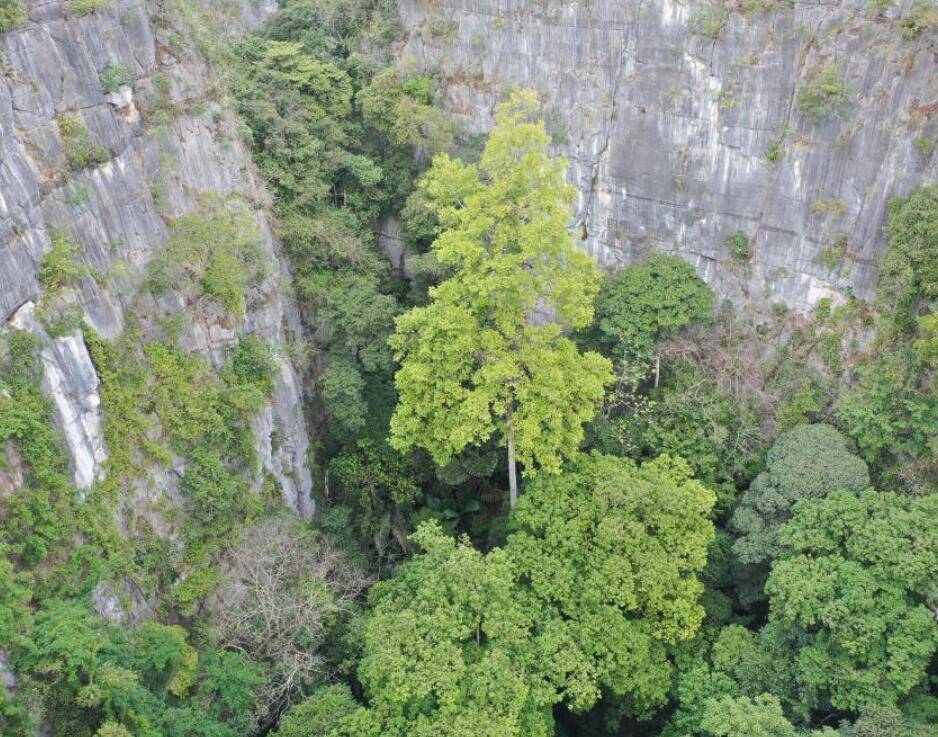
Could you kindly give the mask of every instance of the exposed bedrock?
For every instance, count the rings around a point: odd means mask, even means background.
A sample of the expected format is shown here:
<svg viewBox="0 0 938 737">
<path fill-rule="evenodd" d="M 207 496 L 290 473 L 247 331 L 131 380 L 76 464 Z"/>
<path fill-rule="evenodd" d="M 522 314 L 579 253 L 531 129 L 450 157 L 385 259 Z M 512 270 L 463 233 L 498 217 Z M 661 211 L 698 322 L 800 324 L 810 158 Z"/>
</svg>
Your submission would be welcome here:
<svg viewBox="0 0 938 737">
<path fill-rule="evenodd" d="M 579 190 L 575 226 L 585 248 L 607 267 L 628 264 L 650 248 L 679 254 L 690 261 L 721 296 L 737 301 L 782 302 L 806 310 L 823 297 L 871 296 L 886 241 L 882 229 L 890 199 L 938 178 L 938 155 L 933 152 L 938 122 L 938 39 L 934 27 L 914 36 L 898 22 L 909 12 L 912 0 L 903 0 L 883 17 L 873 17 L 865 1 L 823 2 L 678 3 L 673 0 L 439 0 L 398 0 L 406 32 L 399 57 L 443 76 L 446 106 L 474 133 L 489 129 L 494 102 L 512 84 L 534 87 L 546 95 L 549 127 L 559 150 L 569 156 L 571 180 Z M 842 72 L 846 104 L 840 119 L 814 121 L 799 106 L 801 91 L 828 65 Z M 752 258 L 733 256 L 729 240 L 743 232 Z"/>
</svg>

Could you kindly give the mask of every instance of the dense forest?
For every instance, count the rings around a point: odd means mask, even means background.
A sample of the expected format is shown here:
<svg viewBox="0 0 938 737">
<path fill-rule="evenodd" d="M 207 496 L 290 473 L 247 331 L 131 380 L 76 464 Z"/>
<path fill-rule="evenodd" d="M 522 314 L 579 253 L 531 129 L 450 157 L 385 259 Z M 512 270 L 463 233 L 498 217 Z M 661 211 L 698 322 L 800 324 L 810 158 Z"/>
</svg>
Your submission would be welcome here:
<svg viewBox="0 0 938 737">
<path fill-rule="evenodd" d="M 893 200 L 885 228 L 889 243 L 874 300 L 822 299 L 810 315 L 772 305 L 722 303 L 686 260 L 657 251 L 622 269 L 604 272 L 578 246 L 571 219 L 575 194 L 545 121 L 551 114 L 533 89 L 504 89 L 488 135 L 471 136 L 443 112 L 438 81 L 392 58 L 399 17 L 390 0 L 291 0 L 233 44 L 190 17 L 175 20 L 206 56 L 265 186 L 291 274 L 282 287 L 299 303 L 305 339 L 290 346 L 305 371 L 317 509 L 309 521 L 283 508 L 274 478 L 258 471 L 251 419 L 275 391 L 274 349 L 239 323 L 255 286 L 267 277 L 249 202 L 220 200 L 170 223 L 171 238 L 152 260 L 120 338 L 83 333 L 101 383 L 108 472 L 88 490 L 76 488 L 43 384 L 34 337 L 15 329 L 0 336 L 0 440 L 23 473 L 18 487 L 0 496 L 0 665 L 0 732 L 11 737 L 447 737 L 927 737 L 938 728 L 938 183 Z M 42 261 L 40 318 L 50 336 L 74 329 L 69 289 L 89 275 L 68 235 L 59 234 Z M 166 294 L 230 317 L 240 334 L 218 369 L 181 342 L 182 315 Z M 154 467 L 177 469 L 178 497 L 166 503 L 170 536 L 127 510 Z M 400 221 L 406 269 L 382 252 L 375 225 L 392 216 Z M 86 134 L 62 132 L 77 170 L 98 156 Z M 156 85 L 144 114 L 156 137 L 170 105 Z M 834 105 L 837 91 L 818 87 L 802 105 Z M 101 612 L 101 590 L 117 591 L 121 614 Z M 18 4 L 3 0 L 0 24 L 16 23 Z M 749 258 L 745 236 L 732 250 L 743 270 Z"/>
</svg>

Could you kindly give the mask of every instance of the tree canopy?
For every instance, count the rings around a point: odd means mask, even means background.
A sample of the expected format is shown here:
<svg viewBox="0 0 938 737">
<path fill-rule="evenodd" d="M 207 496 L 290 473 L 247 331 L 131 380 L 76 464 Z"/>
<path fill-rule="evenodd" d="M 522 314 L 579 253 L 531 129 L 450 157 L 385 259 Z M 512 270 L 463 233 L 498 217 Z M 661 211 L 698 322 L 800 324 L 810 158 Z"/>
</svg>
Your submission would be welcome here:
<svg viewBox="0 0 938 737">
<path fill-rule="evenodd" d="M 827 424 L 799 425 L 780 436 L 769 450 L 766 459 L 766 469 L 753 482 L 741 498 L 732 518 L 733 527 L 741 534 L 734 544 L 734 550 L 739 559 L 746 564 L 766 564 L 777 557 L 782 549 L 778 537 L 780 527 L 790 519 L 796 504 L 803 499 L 822 498 L 836 490 L 858 493 L 870 487 L 869 474 L 865 462 L 849 450 L 846 438 L 834 428 Z"/>
<path fill-rule="evenodd" d="M 591 417 L 611 376 L 609 361 L 596 353 L 581 353 L 563 331 L 586 326 L 592 317 L 593 299 L 599 287 L 599 272 L 589 256 L 575 249 L 568 228 L 573 191 L 564 181 L 565 162 L 548 156 L 549 139 L 542 122 L 532 122 L 538 108 L 532 92 L 517 92 L 496 110 L 496 121 L 478 167 L 440 154 L 420 185 L 441 226 L 432 250 L 453 275 L 430 291 L 430 303 L 399 316 L 391 343 L 400 366 L 395 378 L 400 400 L 391 422 L 392 445 L 403 450 L 415 445 L 426 448 L 440 466 L 469 445 L 481 444 L 494 436 L 509 449 L 509 472 L 514 475 L 514 454 L 528 471 L 558 472 L 561 460 L 574 454 L 583 435 L 582 424 Z"/>
<path fill-rule="evenodd" d="M 771 607 L 770 620 L 791 631 L 798 682 L 809 703 L 849 710 L 894 704 L 921 683 L 938 648 L 938 629 L 935 625 L 936 598 L 935 583 L 938 579 L 938 495 L 914 499 L 872 491 L 859 495 L 837 490 L 824 499 L 802 500 L 790 522 L 780 531 L 780 540 L 786 551 L 775 564 L 766 585 Z"/>
<path fill-rule="evenodd" d="M 682 460 L 662 457 L 639 466 L 626 459 L 594 454 L 577 459 L 561 476 L 539 478 L 531 483 L 511 518 L 507 550 L 520 577 L 544 613 L 537 619 L 552 643 L 552 669 L 561 676 L 565 698 L 574 709 L 592 707 L 603 689 L 625 700 L 633 713 L 644 714 L 665 699 L 670 679 L 669 647 L 695 634 L 704 616 L 699 600 L 703 587 L 697 576 L 706 562 L 707 548 L 715 533 L 708 517 L 716 496 L 693 478 Z"/>
<path fill-rule="evenodd" d="M 710 317 L 714 307 L 713 292 L 688 262 L 679 257 L 654 252 L 638 263 L 622 269 L 604 281 L 598 297 L 596 309 L 598 327 L 602 341 L 617 359 L 647 359 L 651 355 L 656 344 L 692 322 Z"/>
</svg>

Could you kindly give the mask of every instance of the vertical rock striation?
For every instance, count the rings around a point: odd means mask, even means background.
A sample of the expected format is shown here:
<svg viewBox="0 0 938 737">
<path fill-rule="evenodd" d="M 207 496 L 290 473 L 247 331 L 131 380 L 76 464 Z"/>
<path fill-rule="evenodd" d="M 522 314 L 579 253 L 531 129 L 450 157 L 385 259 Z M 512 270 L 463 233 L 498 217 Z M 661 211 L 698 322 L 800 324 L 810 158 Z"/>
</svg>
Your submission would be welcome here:
<svg viewBox="0 0 938 737">
<path fill-rule="evenodd" d="M 489 129 L 494 102 L 513 83 L 543 91 L 550 111 L 548 124 L 559 149 L 570 158 L 570 178 L 579 190 L 575 225 L 585 248 L 606 266 L 630 263 L 650 248 L 681 254 L 723 297 L 764 303 L 778 301 L 806 310 L 823 297 L 871 296 L 885 240 L 881 231 L 890 199 L 938 177 L 938 156 L 933 150 L 938 131 L 938 28 L 910 30 L 906 21 L 913 0 L 903 0 L 883 16 L 874 15 L 865 1 L 720 3 L 632 0 L 398 0 L 406 31 L 400 57 L 443 76 L 446 104 L 474 133 Z M 840 119 L 814 121 L 798 105 L 801 93 L 819 71 L 830 65 L 842 73 L 848 103 Z M 741 231 L 752 257 L 734 257 L 728 242 Z"/>
<path fill-rule="evenodd" d="M 149 261 L 169 238 L 168 223 L 176 217 L 213 206 L 220 199 L 236 197 L 250 208 L 261 236 L 268 277 L 247 296 L 248 312 L 240 328 L 221 316 L 197 310 L 182 339 L 219 367 L 240 331 L 257 334 L 278 349 L 280 363 L 275 396 L 254 423 L 261 465 L 278 479 L 286 503 L 306 516 L 313 513 L 302 387 L 285 348 L 299 331 L 299 316 L 280 281 L 286 272 L 264 210 L 266 196 L 253 171 L 250 156 L 238 138 L 237 127 L 216 90 L 218 70 L 212 70 L 200 55 L 177 43 L 189 33 L 166 7 L 137 0 L 114 0 L 85 15 L 76 15 L 69 3 L 42 0 L 29 5 L 25 26 L 0 36 L 0 325 L 28 329 L 39 336 L 46 388 L 52 399 L 69 447 L 76 483 L 84 487 L 100 476 L 106 453 L 101 436 L 97 379 L 79 328 L 53 340 L 45 333 L 31 306 L 46 297 L 40 279 L 42 260 L 58 232 L 77 244 L 84 273 L 68 297 L 80 310 L 83 325 L 107 339 L 120 335 L 133 305 L 147 334 L 157 334 L 156 304 L 140 290 Z M 273 8 L 267 3 L 232 6 L 226 25 L 234 30 L 256 22 Z M 127 78 L 107 85 L 108 72 L 117 69 Z"/>
</svg>

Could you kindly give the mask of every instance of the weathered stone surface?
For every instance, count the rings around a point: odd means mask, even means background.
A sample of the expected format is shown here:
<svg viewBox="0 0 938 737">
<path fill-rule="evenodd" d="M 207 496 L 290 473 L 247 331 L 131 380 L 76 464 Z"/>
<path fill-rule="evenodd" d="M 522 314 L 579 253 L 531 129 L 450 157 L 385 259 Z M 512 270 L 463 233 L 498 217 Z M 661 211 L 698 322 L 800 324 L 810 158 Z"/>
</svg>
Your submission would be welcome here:
<svg viewBox="0 0 938 737">
<path fill-rule="evenodd" d="M 78 488 L 83 490 L 89 488 L 93 482 L 103 477 L 103 465 L 107 458 L 101 428 L 101 416 L 98 378 L 80 330 L 54 339 L 47 335 L 36 317 L 34 303 L 28 301 L 10 318 L 9 325 L 15 329 L 28 331 L 39 339 L 41 361 L 43 369 L 43 390 L 51 398 L 57 423 L 61 429 L 71 460 L 72 479 Z"/>
<path fill-rule="evenodd" d="M 279 350 L 280 370 L 276 396 L 256 423 L 258 452 L 263 468 L 278 478 L 286 504 L 308 515 L 313 509 L 301 385 L 283 347 L 299 332 L 299 317 L 280 285 L 286 269 L 262 206 L 267 199 L 229 113 L 212 95 L 213 72 L 197 53 L 170 44 L 170 35 L 185 28 L 161 28 L 150 18 L 150 7 L 140 0 L 116 0 L 112 7 L 81 17 L 68 16 L 63 2 L 44 0 L 29 5 L 29 23 L 0 37 L 3 71 L 0 81 L 0 328 L 25 304 L 44 298 L 38 276 L 42 258 L 51 246 L 50 233 L 59 229 L 81 247 L 83 261 L 96 277 L 81 279 L 75 290 L 85 325 L 107 339 L 121 335 L 130 308 L 134 305 L 147 333 L 159 336 L 158 316 L 187 307 L 178 295 L 168 295 L 159 303 L 138 294 L 151 257 L 168 241 L 168 220 L 211 205 L 211 197 L 235 197 L 253 209 L 268 263 L 266 282 L 247 296 L 248 314 L 241 325 L 207 311 L 191 320 L 184 338 L 187 346 L 204 353 L 217 367 L 225 360 L 240 331 L 258 334 Z M 27 329 L 40 336 L 46 390 L 52 398 L 71 453 L 76 482 L 85 487 L 101 474 L 106 451 L 101 436 L 97 380 L 80 331 L 52 340 L 33 317 Z M 107 161 L 76 171 L 68 164 L 58 123 L 63 114 L 77 115 Z M 100 73 L 119 63 L 135 77 L 134 84 L 107 94 L 101 87 Z M 234 31 L 256 23 L 274 8 L 270 2 L 243 4 L 240 17 L 228 24 Z M 175 481 L 171 472 L 146 479 L 147 495 L 164 482 L 171 497 Z"/>
<path fill-rule="evenodd" d="M 916 139 L 935 140 L 938 135 L 938 33 L 935 28 L 914 39 L 904 38 L 897 22 L 913 1 L 902 0 L 883 17 L 871 17 L 866 0 L 749 3 L 769 10 L 742 11 L 743 4 L 636 0 L 398 0 L 406 33 L 399 56 L 444 76 L 445 104 L 473 132 L 488 130 L 495 101 L 511 85 L 531 86 L 544 93 L 550 114 L 547 125 L 570 164 L 569 177 L 579 190 L 575 226 L 586 248 L 604 266 L 631 263 L 649 249 L 660 249 L 686 257 L 722 297 L 760 302 L 782 301 L 805 310 L 825 296 L 871 296 L 885 241 L 882 229 L 889 199 L 938 178 L 938 157 L 915 146 Z M 840 64 L 850 89 L 850 105 L 842 119 L 816 124 L 798 110 L 798 91 L 824 64 Z M 726 236 L 741 229 L 750 237 L 751 262 L 732 258 Z M 784 153 L 773 165 L 765 153 L 780 136 Z M 701 22 L 724 12 L 725 24 Z"/>
</svg>

